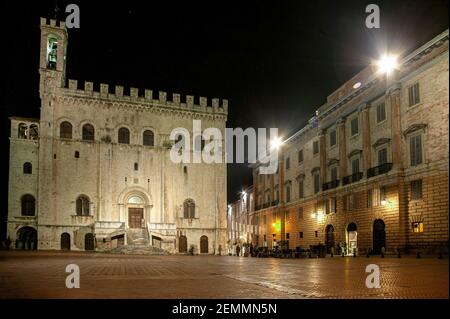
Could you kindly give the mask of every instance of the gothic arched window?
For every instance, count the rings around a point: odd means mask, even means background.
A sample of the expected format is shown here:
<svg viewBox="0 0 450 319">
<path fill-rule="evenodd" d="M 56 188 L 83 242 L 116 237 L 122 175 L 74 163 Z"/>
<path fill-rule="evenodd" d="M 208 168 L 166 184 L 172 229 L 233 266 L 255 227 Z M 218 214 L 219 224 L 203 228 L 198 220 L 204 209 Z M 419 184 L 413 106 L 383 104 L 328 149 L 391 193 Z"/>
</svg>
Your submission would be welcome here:
<svg viewBox="0 0 450 319">
<path fill-rule="evenodd" d="M 183 213 L 184 218 L 195 218 L 195 202 L 191 199 L 186 199 L 188 200 L 185 200 L 183 205 L 183 209 L 184 215 Z"/>
<path fill-rule="evenodd" d="M 56 69 L 57 57 L 57 53 L 58 41 L 56 37 L 52 36 L 51 35 L 48 39 L 47 48 L 47 68 L 50 69 Z"/>
<path fill-rule="evenodd" d="M 126 128 L 123 127 L 119 129 L 118 134 L 118 143 L 123 144 L 130 144 L 130 131 Z"/>
<path fill-rule="evenodd" d="M 85 124 L 82 129 L 82 139 L 86 141 L 93 141 L 95 137 L 95 131 L 94 127 L 90 124 Z"/>
<path fill-rule="evenodd" d="M 21 122 L 18 126 L 18 138 L 21 139 L 27 139 L 28 133 L 28 128 L 26 124 L 22 123 Z"/>
<path fill-rule="evenodd" d="M 60 138 L 71 139 L 72 139 L 72 124 L 69 122 L 65 121 L 60 124 Z"/>
<path fill-rule="evenodd" d="M 153 131 L 149 130 L 145 130 L 143 134 L 143 145 L 146 146 L 154 146 L 154 135 Z"/>
<path fill-rule="evenodd" d="M 29 135 L 31 140 L 36 140 L 38 138 L 39 134 L 38 126 L 34 124 L 30 125 L 29 131 Z"/>
<path fill-rule="evenodd" d="M 84 195 L 81 195 L 77 198 L 76 203 L 76 215 L 81 216 L 89 216 L 90 214 L 90 201 L 88 197 Z"/>
<path fill-rule="evenodd" d="M 21 200 L 21 215 L 24 216 L 34 216 L 35 214 L 35 199 L 32 195 L 26 194 L 28 195 L 24 195 Z"/>
</svg>

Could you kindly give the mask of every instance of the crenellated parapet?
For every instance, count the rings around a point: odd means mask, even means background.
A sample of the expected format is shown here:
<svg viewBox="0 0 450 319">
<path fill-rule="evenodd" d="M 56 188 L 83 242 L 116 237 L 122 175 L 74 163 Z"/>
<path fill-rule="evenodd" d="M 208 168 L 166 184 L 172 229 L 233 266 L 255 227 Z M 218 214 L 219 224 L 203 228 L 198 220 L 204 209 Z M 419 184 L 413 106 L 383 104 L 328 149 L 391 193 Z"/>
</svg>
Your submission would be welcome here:
<svg viewBox="0 0 450 319">
<path fill-rule="evenodd" d="M 228 114 L 228 100 L 216 98 L 209 99 L 206 97 L 198 97 L 198 104 L 194 103 L 194 96 L 190 95 L 185 95 L 185 102 L 182 102 L 181 94 L 177 93 L 173 93 L 168 97 L 167 92 L 161 91 L 157 92 L 149 89 L 145 89 L 141 93 L 138 88 L 130 87 L 128 94 L 125 94 L 124 86 L 114 85 L 114 93 L 110 93 L 110 88 L 109 84 L 100 83 L 99 89 L 95 90 L 94 82 L 86 81 L 80 90 L 77 80 L 69 79 L 67 86 L 61 89 L 63 94 L 69 96 L 101 99 L 112 102 L 146 104 L 150 106 L 155 106 L 167 108 L 172 108 L 178 110 L 186 110 L 190 111 L 225 115 Z"/>
</svg>

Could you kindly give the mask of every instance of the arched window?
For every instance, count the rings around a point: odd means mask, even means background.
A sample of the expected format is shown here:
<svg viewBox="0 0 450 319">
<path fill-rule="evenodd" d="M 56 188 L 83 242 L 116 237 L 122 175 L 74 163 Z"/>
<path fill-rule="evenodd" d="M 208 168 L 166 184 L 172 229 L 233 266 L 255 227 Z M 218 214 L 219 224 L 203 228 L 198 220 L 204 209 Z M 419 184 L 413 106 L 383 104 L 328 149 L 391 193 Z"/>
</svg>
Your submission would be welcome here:
<svg viewBox="0 0 450 319">
<path fill-rule="evenodd" d="M 28 128 L 26 124 L 22 123 L 21 122 L 18 126 L 18 138 L 21 139 L 27 139 L 28 132 Z"/>
<path fill-rule="evenodd" d="M 188 199 L 184 201 L 183 208 L 184 214 L 184 218 L 195 218 L 195 203 L 192 199 Z"/>
<path fill-rule="evenodd" d="M 119 129 L 118 134 L 118 143 L 123 144 L 130 144 L 130 131 L 126 128 L 123 127 Z"/>
<path fill-rule="evenodd" d="M 22 216 L 34 216 L 35 214 L 35 199 L 32 195 L 26 194 L 28 195 L 24 195 L 21 200 L 21 212 Z"/>
<path fill-rule="evenodd" d="M 76 214 L 79 216 L 89 216 L 90 214 L 90 201 L 88 197 L 84 195 L 81 195 L 77 198 L 76 203 Z"/>
<path fill-rule="evenodd" d="M 32 164 L 29 162 L 27 162 L 23 164 L 23 173 L 26 174 L 32 174 Z"/>
<path fill-rule="evenodd" d="M 79 151 L 75 151 L 74 156 L 75 158 L 79 158 L 80 156 L 80 152 Z"/>
<path fill-rule="evenodd" d="M 143 145 L 146 146 L 154 146 L 154 135 L 153 131 L 149 130 L 145 130 L 143 134 Z"/>
<path fill-rule="evenodd" d="M 60 124 L 60 138 L 71 139 L 72 139 L 72 124 L 69 122 L 65 121 Z"/>
<path fill-rule="evenodd" d="M 31 141 L 32 140 L 36 140 L 38 138 L 39 134 L 38 126 L 34 124 L 30 125 L 29 133 Z"/>
<path fill-rule="evenodd" d="M 51 35 L 48 39 L 47 50 L 47 68 L 50 69 L 56 69 L 57 57 L 58 40 L 55 36 Z"/>
<path fill-rule="evenodd" d="M 85 124 L 82 129 L 82 139 L 86 141 L 93 141 L 95 138 L 95 131 L 94 127 L 90 124 Z"/>
</svg>

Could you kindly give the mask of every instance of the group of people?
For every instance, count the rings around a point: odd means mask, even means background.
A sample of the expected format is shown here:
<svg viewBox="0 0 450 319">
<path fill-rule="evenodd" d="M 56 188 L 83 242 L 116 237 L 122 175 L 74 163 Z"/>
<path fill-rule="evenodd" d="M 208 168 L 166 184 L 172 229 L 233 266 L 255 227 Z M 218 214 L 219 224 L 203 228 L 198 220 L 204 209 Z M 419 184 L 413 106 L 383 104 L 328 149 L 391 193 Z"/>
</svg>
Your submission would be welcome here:
<svg viewBox="0 0 450 319">
<path fill-rule="evenodd" d="M 251 256 L 253 256 L 253 254 L 256 249 L 253 245 L 252 243 L 250 244 L 237 244 L 235 245 L 233 255 L 238 256 L 244 256 L 246 257 L 250 255 Z"/>
</svg>

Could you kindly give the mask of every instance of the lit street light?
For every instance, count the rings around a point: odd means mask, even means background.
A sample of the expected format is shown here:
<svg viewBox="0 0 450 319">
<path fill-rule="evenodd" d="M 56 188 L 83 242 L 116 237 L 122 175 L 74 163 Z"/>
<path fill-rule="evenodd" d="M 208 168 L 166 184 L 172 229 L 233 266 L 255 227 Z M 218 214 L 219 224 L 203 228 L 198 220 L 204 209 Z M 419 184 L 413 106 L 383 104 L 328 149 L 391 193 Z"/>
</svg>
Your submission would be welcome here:
<svg viewBox="0 0 450 319">
<path fill-rule="evenodd" d="M 398 59 L 394 56 L 390 55 L 385 55 L 381 57 L 381 59 L 377 62 L 378 68 L 378 72 L 387 74 L 391 72 L 398 67 L 397 60 Z"/>
</svg>

